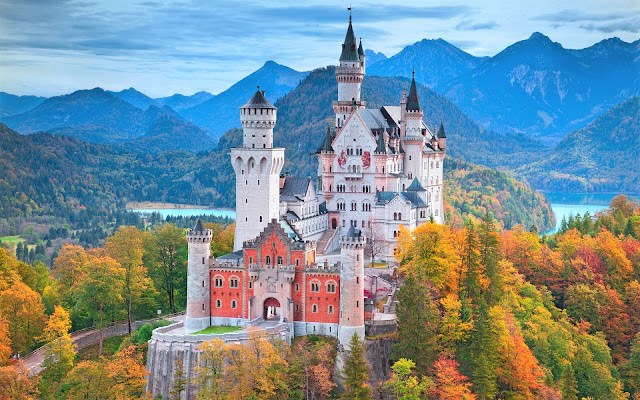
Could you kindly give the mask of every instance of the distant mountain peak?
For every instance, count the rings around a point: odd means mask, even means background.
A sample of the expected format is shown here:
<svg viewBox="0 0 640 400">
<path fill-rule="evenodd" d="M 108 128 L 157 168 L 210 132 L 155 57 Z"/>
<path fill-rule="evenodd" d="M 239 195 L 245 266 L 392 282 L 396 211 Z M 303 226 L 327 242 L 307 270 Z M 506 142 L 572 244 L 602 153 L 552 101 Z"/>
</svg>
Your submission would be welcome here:
<svg viewBox="0 0 640 400">
<path fill-rule="evenodd" d="M 539 32 L 534 32 L 529 38 L 529 40 L 546 40 L 551 41 L 549 37 Z"/>
</svg>

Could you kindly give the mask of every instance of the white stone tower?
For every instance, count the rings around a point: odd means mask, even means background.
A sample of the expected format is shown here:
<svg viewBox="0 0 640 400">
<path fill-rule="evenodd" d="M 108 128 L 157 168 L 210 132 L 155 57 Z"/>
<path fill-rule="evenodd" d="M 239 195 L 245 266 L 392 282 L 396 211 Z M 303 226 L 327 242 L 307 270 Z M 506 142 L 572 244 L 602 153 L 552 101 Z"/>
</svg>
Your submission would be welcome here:
<svg viewBox="0 0 640 400">
<path fill-rule="evenodd" d="M 210 293 L 209 260 L 211 253 L 212 230 L 208 229 L 206 230 L 199 219 L 196 225 L 193 229 L 187 231 L 188 251 L 187 294 L 187 299 L 186 318 L 185 325 L 187 332 L 197 332 L 209 326 L 210 322 Z"/>
<path fill-rule="evenodd" d="M 264 97 L 264 91 L 260 91 L 258 86 L 258 90 L 248 102 L 240 108 L 240 117 L 243 128 L 243 147 L 231 148 L 231 160 L 236 176 L 236 226 L 234 244 L 234 251 L 242 250 L 243 242 L 257 237 L 272 219 L 279 220 L 279 175 L 284 163 L 284 148 L 273 148 L 273 129 L 276 123 L 277 109 Z"/>
<path fill-rule="evenodd" d="M 338 84 L 338 101 L 333 102 L 333 108 L 336 115 L 336 127 L 340 128 L 354 107 L 361 109 L 365 107 L 365 103 L 361 99 L 361 86 L 365 73 L 365 58 L 361 42 L 359 48 L 353 30 L 350 14 L 349 20 L 349 24 L 339 61 L 339 65 L 336 69 L 336 77 Z"/>
<path fill-rule="evenodd" d="M 364 317 L 364 249 L 366 241 L 360 230 L 351 226 L 346 235 L 340 238 L 341 256 L 340 295 L 340 309 L 338 338 L 339 342 L 345 349 L 349 350 L 349 343 L 354 333 L 357 333 L 363 341 L 365 336 Z"/>
<path fill-rule="evenodd" d="M 406 154 L 404 158 L 404 170 L 410 180 L 417 177 L 422 184 L 426 184 L 422 179 L 422 171 L 423 167 L 422 162 L 423 157 L 422 154 L 424 147 L 424 139 L 422 131 L 422 124 L 423 112 L 419 100 L 415 79 L 415 73 L 412 71 L 412 80 L 408 96 L 404 99 L 404 92 L 401 113 L 401 124 L 404 129 L 400 129 Z"/>
</svg>

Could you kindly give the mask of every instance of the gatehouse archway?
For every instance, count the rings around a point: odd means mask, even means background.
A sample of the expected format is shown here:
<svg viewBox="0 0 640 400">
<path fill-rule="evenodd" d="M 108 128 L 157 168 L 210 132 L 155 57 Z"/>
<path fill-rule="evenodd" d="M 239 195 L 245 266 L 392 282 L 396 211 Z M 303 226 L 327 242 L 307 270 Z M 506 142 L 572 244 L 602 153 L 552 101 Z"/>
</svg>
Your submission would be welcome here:
<svg viewBox="0 0 640 400">
<path fill-rule="evenodd" d="M 275 298 L 271 297 L 264 300 L 263 311 L 263 319 L 268 320 L 280 319 L 281 313 L 281 309 L 279 301 Z"/>
</svg>

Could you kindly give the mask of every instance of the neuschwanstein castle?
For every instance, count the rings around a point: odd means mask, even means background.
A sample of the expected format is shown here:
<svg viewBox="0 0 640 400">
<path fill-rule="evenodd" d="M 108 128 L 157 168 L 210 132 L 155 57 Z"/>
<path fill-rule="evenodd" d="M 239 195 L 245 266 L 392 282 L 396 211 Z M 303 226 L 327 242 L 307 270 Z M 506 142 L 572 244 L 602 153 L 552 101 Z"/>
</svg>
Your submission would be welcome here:
<svg viewBox="0 0 640 400">
<path fill-rule="evenodd" d="M 317 185 L 310 178 L 281 175 L 286 149 L 273 147 L 273 129 L 277 121 L 277 110 L 259 89 L 239 111 L 243 130 L 243 145 L 231 150 L 231 160 L 236 176 L 236 224 L 234 252 L 217 258 L 211 257 L 212 232 L 199 223 L 187 233 L 188 253 L 187 309 L 184 324 L 155 329 L 149 347 L 149 390 L 155 394 L 166 394 L 173 359 L 180 356 L 192 369 L 197 353 L 197 344 L 213 335 L 188 335 L 214 325 L 247 326 L 258 325 L 288 341 L 295 335 L 317 334 L 335 336 L 344 348 L 354 334 L 365 337 L 365 251 L 374 246 L 378 247 L 377 258 L 393 262 L 401 224 L 411 230 L 431 220 L 443 224 L 443 162 L 446 152 L 446 136 L 442 126 L 432 132 L 423 121 L 423 114 L 414 78 L 407 94 L 403 89 L 399 106 L 384 106 L 379 109 L 367 109 L 361 97 L 361 85 L 365 74 L 366 57 L 361 43 L 357 45 L 350 17 L 349 24 L 336 72 L 338 99 L 333 102 L 335 126 L 328 130 L 315 155 L 318 160 Z M 246 341 L 246 333 L 226 334 L 223 340 L 234 342 Z"/>
<path fill-rule="evenodd" d="M 186 328 L 195 332 L 211 325 L 232 325 L 277 313 L 281 320 L 293 323 L 295 334 L 318 333 L 337 336 L 343 344 L 356 332 L 363 334 L 364 252 L 373 241 L 383 245 L 378 257 L 390 261 L 394 258 L 401 224 L 410 230 L 429 221 L 443 222 L 443 162 L 446 151 L 446 137 L 442 124 L 436 133 L 425 125 L 414 77 L 408 93 L 403 90 L 399 106 L 384 106 L 379 109 L 367 109 L 361 97 L 361 85 L 365 74 L 366 58 L 361 42 L 357 44 L 350 18 L 337 69 L 338 99 L 333 102 L 336 126 L 328 131 L 316 154 L 318 161 L 317 187 L 311 179 L 280 175 L 285 159 L 285 149 L 273 147 L 273 129 L 277 121 L 277 110 L 259 89 L 239 111 L 243 130 L 243 145 L 231 150 L 231 160 L 236 176 L 236 224 L 234 253 L 213 259 L 209 250 L 210 233 L 200 225 L 188 232 L 189 248 L 189 282 Z"/>
</svg>

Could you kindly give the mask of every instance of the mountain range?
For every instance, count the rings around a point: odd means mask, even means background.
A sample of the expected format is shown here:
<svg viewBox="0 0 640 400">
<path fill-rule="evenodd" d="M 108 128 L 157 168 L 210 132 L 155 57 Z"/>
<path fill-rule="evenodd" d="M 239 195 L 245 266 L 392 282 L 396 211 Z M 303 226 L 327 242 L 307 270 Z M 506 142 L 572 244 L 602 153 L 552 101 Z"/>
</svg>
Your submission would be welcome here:
<svg viewBox="0 0 640 400">
<path fill-rule="evenodd" d="M 517 171 L 526 177 L 530 183 L 537 188 L 555 191 L 590 192 L 625 192 L 640 193 L 640 112 L 640 97 L 634 97 L 608 111 L 586 127 L 568 135 L 539 161 L 520 167 Z"/>
<path fill-rule="evenodd" d="M 23 113 L 34 108 L 43 102 L 47 98 L 43 97 L 27 95 L 23 96 L 18 96 L 3 92 L 0 92 L 0 118 Z"/>
<path fill-rule="evenodd" d="M 276 63 L 272 61 L 268 61 L 259 69 L 241 80 L 229 88 L 210 99 L 202 103 L 180 111 L 180 115 L 186 120 L 207 130 L 216 141 L 224 132 L 231 128 L 240 126 L 239 117 L 239 108 L 255 93 L 257 86 L 266 91 L 267 97 L 272 103 L 295 88 L 309 72 L 299 72 L 285 66 Z"/>
<path fill-rule="evenodd" d="M 152 105 L 159 107 L 167 106 L 176 111 L 180 111 L 204 102 L 214 97 L 214 95 L 205 91 L 198 92 L 190 96 L 186 96 L 178 93 L 168 97 L 154 99 L 140 92 L 133 88 L 129 88 L 119 92 L 107 91 L 111 94 L 141 109 L 145 110 Z"/>
<path fill-rule="evenodd" d="M 372 66 L 367 58 L 367 74 L 388 77 L 394 77 L 398 76 L 410 78 L 415 71 L 416 81 L 433 88 L 446 83 L 454 78 L 470 71 L 487 59 L 489 57 L 476 57 L 441 39 L 430 40 L 425 39 L 406 47 L 394 56 L 377 62 Z"/>
</svg>

